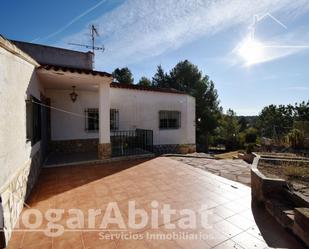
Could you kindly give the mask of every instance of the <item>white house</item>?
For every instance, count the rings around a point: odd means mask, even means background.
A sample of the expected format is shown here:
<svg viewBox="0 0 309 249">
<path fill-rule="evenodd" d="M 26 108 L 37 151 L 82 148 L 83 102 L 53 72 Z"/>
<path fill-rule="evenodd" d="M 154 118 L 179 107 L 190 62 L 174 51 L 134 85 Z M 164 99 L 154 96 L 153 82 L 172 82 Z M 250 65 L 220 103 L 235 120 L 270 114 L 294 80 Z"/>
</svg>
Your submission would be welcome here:
<svg viewBox="0 0 309 249">
<path fill-rule="evenodd" d="M 51 153 L 84 152 L 95 151 L 100 159 L 126 154 L 129 149 L 133 153 L 177 151 L 181 148 L 186 148 L 191 152 L 195 151 L 195 98 L 173 89 L 164 89 L 124 84 L 114 83 L 111 74 L 93 70 L 92 65 L 93 56 L 91 52 L 86 53 L 52 47 L 8 40 L 0 36 L 0 163 L 1 167 L 0 182 L 0 219 L 2 211 L 11 214 L 4 220 L 5 240 L 10 237 L 10 230 L 14 225 L 22 206 L 15 198 L 11 198 L 11 194 L 23 200 L 27 197 L 34 185 L 46 157 Z"/>
</svg>

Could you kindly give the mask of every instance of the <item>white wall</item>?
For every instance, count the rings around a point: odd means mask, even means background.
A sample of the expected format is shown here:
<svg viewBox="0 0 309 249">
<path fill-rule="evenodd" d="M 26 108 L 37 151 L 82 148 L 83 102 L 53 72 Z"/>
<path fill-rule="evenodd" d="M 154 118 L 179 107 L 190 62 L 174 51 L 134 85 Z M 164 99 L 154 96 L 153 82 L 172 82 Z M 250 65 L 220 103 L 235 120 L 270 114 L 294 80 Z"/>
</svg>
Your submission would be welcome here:
<svg viewBox="0 0 309 249">
<path fill-rule="evenodd" d="M 125 89 L 119 88 L 111 88 L 110 94 L 111 102 L 111 109 L 119 109 L 119 130 L 131 130 L 137 128 L 150 129 L 154 131 L 154 144 L 195 144 L 195 99 L 187 95 Z M 51 110 L 51 124 L 52 140 L 86 139 L 89 138 L 98 138 L 98 133 L 89 133 L 85 131 L 85 118 L 61 112 L 56 110 Z M 83 116 L 85 108 L 98 108 L 99 103 L 98 92 L 90 91 L 78 91 L 78 97 L 75 103 L 70 100 L 69 95 L 71 91 L 47 89 L 45 95 L 51 99 L 51 106 L 65 110 Z M 181 128 L 176 130 L 159 130 L 159 110 L 173 110 L 181 112 Z"/>
<path fill-rule="evenodd" d="M 153 130 L 154 134 L 154 144 L 195 144 L 195 99 L 189 95 L 147 91 L 131 90 L 120 88 L 111 88 L 111 108 L 118 109 L 119 111 L 119 122 L 121 130 L 140 128 Z M 181 111 L 181 128 L 173 130 L 159 130 L 159 111 L 161 110 Z"/>
<path fill-rule="evenodd" d="M 25 99 L 27 99 L 27 94 L 31 94 L 40 100 L 40 85 L 34 70 L 35 66 L 23 59 L 13 54 L 2 47 L 0 47 L 0 101 L 1 105 L 0 112 L 0 181 L 0 188 L 4 187 L 16 173 L 16 172 L 26 164 L 34 153 L 41 147 L 39 142 L 32 147 L 30 142 L 26 144 L 26 110 Z"/>
<path fill-rule="evenodd" d="M 98 132 L 89 132 L 85 131 L 85 123 L 84 112 L 86 108 L 98 108 L 99 105 L 98 92 L 88 91 L 77 91 L 78 95 L 76 102 L 72 102 L 69 95 L 73 90 L 62 90 L 46 89 L 45 93 L 47 97 L 51 99 L 51 106 L 56 108 L 70 112 L 70 113 L 59 111 L 51 108 L 51 140 L 64 140 L 79 139 L 98 138 Z M 77 114 L 78 115 L 69 114 L 71 113 Z"/>
</svg>

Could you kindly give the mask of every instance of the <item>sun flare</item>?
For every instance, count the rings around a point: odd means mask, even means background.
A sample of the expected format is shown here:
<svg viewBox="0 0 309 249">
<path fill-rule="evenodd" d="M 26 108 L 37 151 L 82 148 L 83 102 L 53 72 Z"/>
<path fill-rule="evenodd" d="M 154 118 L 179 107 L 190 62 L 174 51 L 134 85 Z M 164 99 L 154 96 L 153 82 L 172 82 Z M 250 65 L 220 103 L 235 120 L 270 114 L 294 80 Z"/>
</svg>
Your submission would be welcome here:
<svg viewBox="0 0 309 249">
<path fill-rule="evenodd" d="M 265 54 L 265 52 L 262 43 L 255 41 L 251 39 L 248 39 L 244 41 L 238 49 L 237 51 L 239 56 L 244 60 L 246 65 L 248 66 L 256 63 L 260 61 L 264 58 Z"/>
</svg>

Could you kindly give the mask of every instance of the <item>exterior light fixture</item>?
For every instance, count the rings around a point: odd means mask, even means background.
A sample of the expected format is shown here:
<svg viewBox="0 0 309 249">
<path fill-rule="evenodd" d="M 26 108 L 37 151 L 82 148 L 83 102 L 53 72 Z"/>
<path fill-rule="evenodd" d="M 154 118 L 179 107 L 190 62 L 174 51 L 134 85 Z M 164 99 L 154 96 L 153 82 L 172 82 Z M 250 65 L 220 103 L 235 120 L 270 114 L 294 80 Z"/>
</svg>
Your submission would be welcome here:
<svg viewBox="0 0 309 249">
<path fill-rule="evenodd" d="M 72 92 L 71 94 L 70 92 L 70 97 L 73 103 L 75 102 L 78 96 L 78 95 L 75 91 L 76 86 L 72 86 L 73 91 Z"/>
</svg>

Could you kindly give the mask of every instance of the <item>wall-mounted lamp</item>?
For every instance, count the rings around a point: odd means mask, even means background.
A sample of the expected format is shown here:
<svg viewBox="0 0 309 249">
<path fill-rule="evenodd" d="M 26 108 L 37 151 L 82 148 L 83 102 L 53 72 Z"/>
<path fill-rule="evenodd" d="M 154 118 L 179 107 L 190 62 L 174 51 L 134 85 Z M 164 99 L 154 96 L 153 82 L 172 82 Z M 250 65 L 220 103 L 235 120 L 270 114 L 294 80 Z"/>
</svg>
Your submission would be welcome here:
<svg viewBox="0 0 309 249">
<path fill-rule="evenodd" d="M 72 92 L 71 94 L 70 92 L 70 97 L 73 103 L 75 102 L 78 96 L 78 95 L 75 91 L 76 86 L 72 86 L 73 91 Z"/>
</svg>

